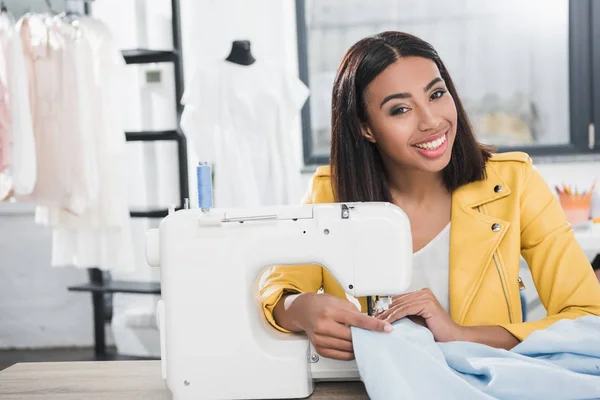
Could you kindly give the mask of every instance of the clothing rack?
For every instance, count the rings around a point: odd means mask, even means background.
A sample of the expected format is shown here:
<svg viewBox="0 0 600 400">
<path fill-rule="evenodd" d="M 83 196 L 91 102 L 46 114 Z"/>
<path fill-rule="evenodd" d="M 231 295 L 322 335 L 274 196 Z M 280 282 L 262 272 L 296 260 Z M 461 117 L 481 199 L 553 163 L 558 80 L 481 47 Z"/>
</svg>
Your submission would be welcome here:
<svg viewBox="0 0 600 400">
<path fill-rule="evenodd" d="M 173 63 L 174 67 L 177 126 L 175 130 L 125 132 L 126 142 L 140 142 L 173 141 L 177 142 L 178 156 L 179 186 L 179 205 L 176 209 L 183 209 L 189 196 L 187 148 L 187 140 L 180 128 L 180 124 L 183 107 L 181 103 L 184 87 L 180 10 L 180 0 L 171 0 L 173 51 L 141 49 L 123 50 L 123 55 L 127 65 L 137 64 L 160 63 L 166 62 Z M 119 281 L 112 280 L 109 273 L 92 267 L 89 271 L 89 283 L 69 287 L 68 291 L 87 292 L 92 294 L 95 351 L 96 359 L 101 360 L 125 358 L 121 356 L 108 354 L 106 348 L 105 323 L 112 321 L 112 294 L 117 293 L 124 293 L 161 295 L 160 283 Z M 168 209 L 159 209 L 142 211 L 130 211 L 130 217 L 135 218 L 144 218 L 159 219 L 168 216 Z M 79 0 L 85 2 L 85 15 L 92 15 L 90 0 Z"/>
</svg>

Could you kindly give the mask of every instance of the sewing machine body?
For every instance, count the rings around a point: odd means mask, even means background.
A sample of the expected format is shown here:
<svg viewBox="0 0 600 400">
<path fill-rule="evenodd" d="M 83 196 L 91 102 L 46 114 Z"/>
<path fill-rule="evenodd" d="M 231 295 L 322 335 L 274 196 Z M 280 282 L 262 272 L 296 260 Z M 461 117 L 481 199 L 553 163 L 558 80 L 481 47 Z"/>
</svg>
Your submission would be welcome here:
<svg viewBox="0 0 600 400">
<path fill-rule="evenodd" d="M 312 393 L 315 380 L 360 380 L 355 361 L 337 361 L 318 356 L 304 334 L 286 334 L 273 329 L 264 316 L 259 295 L 260 279 L 267 267 L 278 265 L 320 264 L 328 269 L 350 296 L 391 295 L 402 293 L 410 284 L 412 268 L 412 244 L 409 221 L 400 208 L 387 203 L 347 203 L 230 210 L 211 209 L 208 213 L 197 209 L 181 210 L 171 214 L 161 222 L 160 229 L 148 231 L 147 256 L 150 265 L 161 267 L 162 297 L 157 312 L 161 338 L 161 352 L 163 376 L 175 400 L 198 399 L 243 399 L 304 398 Z"/>
</svg>

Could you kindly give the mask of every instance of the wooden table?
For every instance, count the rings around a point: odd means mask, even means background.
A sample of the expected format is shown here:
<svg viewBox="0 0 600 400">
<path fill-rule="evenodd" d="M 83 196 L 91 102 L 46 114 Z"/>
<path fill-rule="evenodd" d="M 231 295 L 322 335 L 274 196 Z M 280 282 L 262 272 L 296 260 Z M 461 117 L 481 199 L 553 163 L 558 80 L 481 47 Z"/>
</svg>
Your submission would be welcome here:
<svg viewBox="0 0 600 400">
<path fill-rule="evenodd" d="M 169 400 L 171 396 L 161 377 L 160 361 L 109 361 L 107 362 L 66 362 L 44 363 L 22 363 L 14 365 L 0 372 L 0 399 L 5 400 L 123 400 Z M 361 382 L 343 382 L 335 383 L 318 383 L 311 399 L 348 400 L 369 399 Z"/>
</svg>

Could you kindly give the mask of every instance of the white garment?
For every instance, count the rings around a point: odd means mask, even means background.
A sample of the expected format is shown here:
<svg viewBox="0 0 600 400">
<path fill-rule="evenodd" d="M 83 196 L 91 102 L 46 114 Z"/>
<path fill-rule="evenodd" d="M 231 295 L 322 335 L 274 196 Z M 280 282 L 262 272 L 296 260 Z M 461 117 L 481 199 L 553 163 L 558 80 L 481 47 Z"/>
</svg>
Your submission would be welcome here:
<svg viewBox="0 0 600 400">
<path fill-rule="evenodd" d="M 6 28 L 0 27 L 0 202 L 10 196 L 12 191 L 12 175 L 10 171 L 11 161 L 11 121 L 12 117 L 10 112 L 8 82 L 7 74 L 8 70 L 7 66 L 8 60 L 8 49 L 5 44 Z M 0 24 L 6 25 L 7 21 L 3 21 L 3 14 L 0 14 Z"/>
<path fill-rule="evenodd" d="M 429 288 L 435 296 L 444 310 L 449 314 L 449 262 L 450 240 L 450 222 L 442 231 L 425 246 L 413 254 L 413 271 L 411 284 L 407 292 L 413 292 L 425 288 Z"/>
<path fill-rule="evenodd" d="M 11 191 L 14 196 L 24 196 L 32 193 L 36 180 L 36 160 L 35 145 L 29 99 L 29 90 L 26 65 L 24 60 L 22 43 L 11 15 L 7 13 L 0 13 L 0 104 L 0 119 L 0 130 L 6 129 L 10 140 L 7 147 L 9 159 L 8 168 L 3 172 L 0 164 L 0 181 L 6 182 L 0 185 L 5 188 L 0 190 L 0 201 Z M 2 93 L 4 88 L 4 97 Z"/>
<path fill-rule="evenodd" d="M 32 105 L 38 162 L 38 182 L 30 200 L 38 204 L 36 211 L 36 223 L 53 227 L 52 266 L 93 267 L 108 270 L 131 271 L 135 268 L 125 178 L 125 137 L 121 119 L 122 114 L 121 93 L 125 64 L 121 53 L 104 25 L 92 18 L 82 17 L 75 26 L 59 16 L 51 18 L 30 15 L 21 20 L 22 36 L 27 40 L 25 46 L 33 92 Z"/>
<path fill-rule="evenodd" d="M 71 265 L 123 271 L 131 271 L 135 268 L 125 178 L 125 137 L 121 121 L 123 76 L 125 67 L 125 63 L 120 52 L 107 29 L 102 23 L 91 18 L 80 18 L 80 28 L 83 32 L 89 53 L 78 51 L 79 60 L 77 73 L 83 82 L 78 87 L 78 98 L 87 97 L 86 102 L 79 103 L 86 108 L 81 115 L 83 121 L 89 120 L 90 124 L 88 142 L 81 143 L 87 151 L 80 162 L 96 161 L 88 166 L 89 177 L 81 176 L 81 187 L 91 180 L 97 185 L 98 191 L 93 195 L 96 199 L 82 215 L 77 216 L 56 207 L 47 222 L 55 226 L 53 233 L 53 259 L 52 264 L 56 266 Z"/>
<path fill-rule="evenodd" d="M 32 193 L 37 179 L 37 166 L 35 142 L 31 115 L 28 80 L 21 39 L 17 32 L 12 33 L 10 43 L 10 61 L 8 70 L 9 84 L 9 95 L 12 118 L 12 161 L 13 187 L 15 196 L 25 196 Z"/>
<path fill-rule="evenodd" d="M 294 122 L 298 120 L 300 110 L 308 95 L 308 88 L 296 77 L 285 74 L 281 66 L 258 61 L 248 67 L 224 61 L 197 70 L 184 94 L 182 102 L 185 106 L 181 124 L 183 130 L 196 146 L 196 151 L 201 160 L 213 164 L 215 177 L 214 188 L 215 207 L 252 207 L 264 205 L 296 204 L 297 199 L 291 198 L 299 186 L 300 168 L 294 155 L 292 132 Z"/>
</svg>

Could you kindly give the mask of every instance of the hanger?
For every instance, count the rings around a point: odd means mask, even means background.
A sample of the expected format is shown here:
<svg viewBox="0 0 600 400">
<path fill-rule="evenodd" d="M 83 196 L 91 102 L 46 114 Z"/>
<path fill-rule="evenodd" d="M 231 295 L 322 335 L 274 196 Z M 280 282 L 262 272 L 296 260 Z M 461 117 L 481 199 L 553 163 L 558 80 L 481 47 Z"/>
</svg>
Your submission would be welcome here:
<svg viewBox="0 0 600 400">
<path fill-rule="evenodd" d="M 13 17 L 6 6 L 5 1 L 0 1 L 0 30 L 6 29 L 11 27 L 15 22 Z"/>
<path fill-rule="evenodd" d="M 51 14 L 56 14 L 56 12 L 53 8 L 52 4 L 50 0 L 45 0 L 46 5 Z"/>
<path fill-rule="evenodd" d="M 69 7 L 69 4 L 70 0 L 65 0 L 66 12 L 62 13 L 63 19 L 72 24 L 76 21 L 81 17 L 81 13 L 79 11 L 75 11 L 72 7 Z"/>
</svg>

